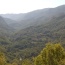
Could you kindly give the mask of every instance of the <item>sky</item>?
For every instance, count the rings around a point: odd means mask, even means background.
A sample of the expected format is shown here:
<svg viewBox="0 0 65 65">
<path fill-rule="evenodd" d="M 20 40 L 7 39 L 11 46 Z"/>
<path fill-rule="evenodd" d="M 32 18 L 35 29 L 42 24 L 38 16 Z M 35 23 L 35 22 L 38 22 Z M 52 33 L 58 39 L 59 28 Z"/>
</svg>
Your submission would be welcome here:
<svg viewBox="0 0 65 65">
<path fill-rule="evenodd" d="M 65 4 L 65 0 L 0 0 L 0 14 L 11 13 L 26 13 L 34 10 L 48 8 L 53 8 L 58 6 L 63 5 Z"/>
</svg>

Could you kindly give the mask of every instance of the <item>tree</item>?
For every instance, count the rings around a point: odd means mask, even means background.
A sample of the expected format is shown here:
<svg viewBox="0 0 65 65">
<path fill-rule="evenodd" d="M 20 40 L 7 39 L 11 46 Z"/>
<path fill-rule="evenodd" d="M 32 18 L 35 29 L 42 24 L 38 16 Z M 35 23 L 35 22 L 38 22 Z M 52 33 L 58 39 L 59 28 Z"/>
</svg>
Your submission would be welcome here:
<svg viewBox="0 0 65 65">
<path fill-rule="evenodd" d="M 22 65 L 33 65 L 32 61 L 30 59 L 26 59 L 22 61 Z"/>
<path fill-rule="evenodd" d="M 41 52 L 35 59 L 35 65 L 59 65 L 60 61 L 65 59 L 65 52 L 63 47 L 59 44 L 52 44 L 48 43 L 46 46 Z"/>
<path fill-rule="evenodd" d="M 64 59 L 60 61 L 59 64 L 60 65 L 65 65 L 65 59 Z"/>
<path fill-rule="evenodd" d="M 4 55 L 1 51 L 0 53 L 0 65 L 6 65 L 6 60 Z"/>
</svg>

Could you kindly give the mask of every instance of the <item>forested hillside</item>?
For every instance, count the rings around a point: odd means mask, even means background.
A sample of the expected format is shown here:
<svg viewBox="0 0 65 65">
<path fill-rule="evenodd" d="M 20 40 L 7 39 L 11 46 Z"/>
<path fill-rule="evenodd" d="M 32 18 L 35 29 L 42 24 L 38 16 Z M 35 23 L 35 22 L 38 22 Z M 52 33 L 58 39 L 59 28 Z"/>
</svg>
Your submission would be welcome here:
<svg viewBox="0 0 65 65">
<path fill-rule="evenodd" d="M 37 54 L 38 53 L 39 53 L 42 48 L 43 48 L 46 43 L 51 42 L 55 43 L 60 42 L 60 43 L 65 45 L 65 41 L 64 38 L 65 40 L 64 34 L 65 36 L 65 27 L 64 29 L 65 23 L 65 15 L 62 15 L 58 17 L 54 17 L 53 20 L 52 18 L 50 22 L 45 24 L 45 25 L 36 26 L 34 27 L 30 27 L 20 31 L 17 33 L 16 32 L 14 36 L 13 39 L 14 37 L 13 41 L 16 42 L 16 43 L 12 49 L 17 48 L 15 49 L 19 49 L 26 53 L 27 56 L 27 54 L 26 50 L 28 49 L 29 51 L 27 52 L 31 54 L 28 56 L 36 56 Z M 32 52 L 32 49 L 36 49 L 34 50 Z M 24 54 L 23 55 L 24 57 Z"/>
<path fill-rule="evenodd" d="M 65 49 L 64 51 L 65 47 L 65 5 L 60 6 L 55 8 L 49 8 L 38 10 L 32 12 L 26 13 L 22 15 L 23 14 L 8 14 L 10 15 L 6 14 L 1 14 L 0 19 L 0 65 L 65 65 Z M 46 48 L 45 46 L 46 44 Z M 41 50 L 41 54 L 40 52 Z M 58 44 L 59 43 L 61 44 Z"/>
</svg>

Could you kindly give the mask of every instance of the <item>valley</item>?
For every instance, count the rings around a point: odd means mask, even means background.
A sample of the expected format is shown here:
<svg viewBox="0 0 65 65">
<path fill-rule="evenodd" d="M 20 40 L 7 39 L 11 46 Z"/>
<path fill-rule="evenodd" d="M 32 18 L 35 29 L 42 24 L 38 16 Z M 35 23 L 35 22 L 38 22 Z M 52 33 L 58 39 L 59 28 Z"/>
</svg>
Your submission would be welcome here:
<svg viewBox="0 0 65 65">
<path fill-rule="evenodd" d="M 16 65 L 17 62 L 17 65 L 21 65 L 18 63 L 20 62 L 19 59 L 22 58 L 23 62 L 22 60 L 23 65 L 24 65 L 25 62 L 29 63 L 28 62 L 32 65 L 34 65 L 33 62 L 33 58 L 37 56 L 38 59 L 39 52 L 41 55 L 40 51 L 44 48 L 47 43 L 53 43 L 51 44 L 60 43 L 65 49 L 65 5 L 61 5 L 63 6 L 59 6 L 55 8 L 50 8 L 42 9 L 34 11 L 28 13 L 20 14 L 0 14 L 0 52 L 4 53 L 7 60 L 6 62 L 9 63 L 13 63 L 13 61 Z M 38 64 L 41 65 L 43 64 Z M 40 56 L 39 58 L 41 58 Z M 11 64 L 13 65 L 15 64 L 13 64 Z M 28 63 L 27 65 L 29 65 Z M 37 63 L 36 65 L 38 65 Z"/>
</svg>

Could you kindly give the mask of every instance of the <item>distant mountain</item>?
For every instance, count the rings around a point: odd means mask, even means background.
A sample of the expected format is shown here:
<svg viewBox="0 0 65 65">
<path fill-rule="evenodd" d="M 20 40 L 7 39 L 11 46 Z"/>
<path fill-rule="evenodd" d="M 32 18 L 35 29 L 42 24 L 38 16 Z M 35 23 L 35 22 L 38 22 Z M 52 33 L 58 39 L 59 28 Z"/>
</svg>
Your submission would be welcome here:
<svg viewBox="0 0 65 65">
<path fill-rule="evenodd" d="M 16 21 L 20 19 L 21 18 L 22 19 L 23 18 L 25 14 L 21 13 L 23 14 L 0 14 L 2 17 L 11 19 Z"/>
<path fill-rule="evenodd" d="M 16 21 L 8 18 L 4 18 L 5 22 L 9 25 L 13 23 L 18 22 Z"/>
<path fill-rule="evenodd" d="M 65 14 L 65 5 L 63 5 L 55 8 L 51 8 L 38 10 L 31 12 L 30 12 L 24 15 L 26 16 L 23 17 L 23 21 L 22 19 L 19 19 L 21 20 L 16 23 L 12 23 L 11 26 L 16 29 L 22 29 L 26 28 L 30 26 L 35 26 L 47 23 L 48 22 L 53 18 L 61 15 Z"/>
<path fill-rule="evenodd" d="M 1 16 L 3 16 L 4 17 L 7 18 L 7 19 L 4 20 L 9 21 L 7 22 L 12 27 L 17 30 L 23 29 L 29 27 L 29 26 L 37 26 L 37 25 L 45 24 L 50 21 L 52 18 L 62 15 L 62 14 L 65 14 L 65 5 L 59 6 L 55 8 L 45 8 L 45 9 L 40 9 L 40 10 L 33 11 L 28 13 L 24 13 L 24 14 L 1 14 Z M 8 19 L 9 18 L 9 19 Z"/>
<path fill-rule="evenodd" d="M 63 6 L 59 6 L 55 8 L 48 8 L 37 10 L 27 13 L 25 15 L 23 18 L 23 20 L 36 19 L 43 17 L 45 17 L 45 18 L 51 16 L 57 15 L 58 14 L 59 15 L 61 13 L 65 13 L 64 9 L 65 11 L 65 5 L 61 5 Z M 48 16 L 48 15 L 49 15 L 50 16 Z"/>
<path fill-rule="evenodd" d="M 11 33 L 13 29 L 11 28 L 13 27 L 8 26 L 8 25 L 3 17 L 0 16 L 0 35 L 5 35 L 10 34 L 10 31 Z"/>
</svg>

